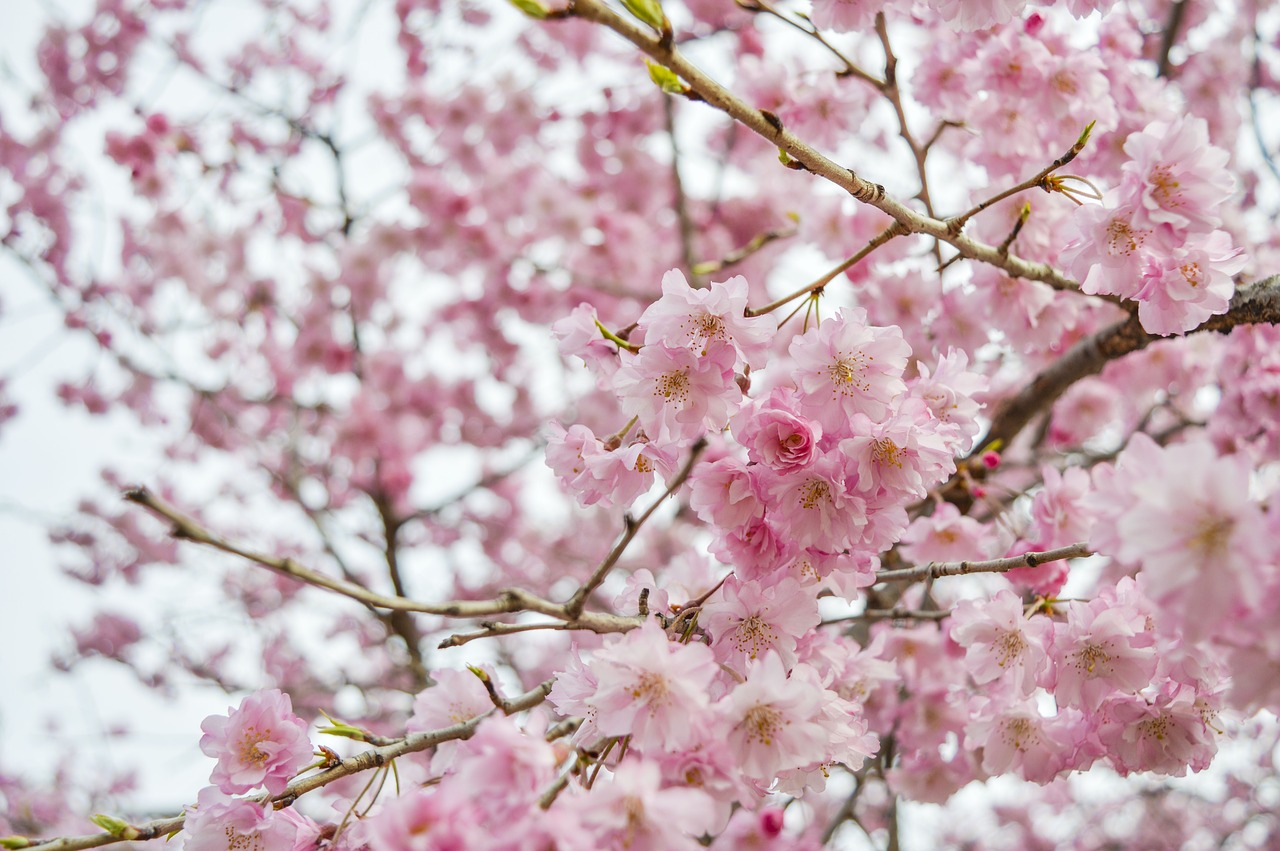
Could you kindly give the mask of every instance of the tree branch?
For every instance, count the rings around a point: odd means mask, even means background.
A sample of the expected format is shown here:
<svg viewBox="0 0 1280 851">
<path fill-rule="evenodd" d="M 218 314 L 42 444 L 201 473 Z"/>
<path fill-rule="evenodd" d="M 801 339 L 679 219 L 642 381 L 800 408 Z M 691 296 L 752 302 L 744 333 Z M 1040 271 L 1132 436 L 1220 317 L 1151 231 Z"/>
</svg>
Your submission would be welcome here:
<svg viewBox="0 0 1280 851">
<path fill-rule="evenodd" d="M 1041 281 L 1056 289 L 1079 292 L 1078 283 L 1046 264 L 1032 262 L 1011 254 L 1002 255 L 996 247 L 953 232 L 947 222 L 917 212 L 886 194 L 884 187 L 862 178 L 855 172 L 834 162 L 800 139 L 782 125 L 776 116 L 756 109 L 709 77 L 686 59 L 670 40 L 617 13 L 601 0 L 573 0 L 567 14 L 598 23 L 617 33 L 655 61 L 672 70 L 689 85 L 694 95 L 759 135 L 784 152 L 800 167 L 829 181 L 845 190 L 858 200 L 880 209 L 902 225 L 907 232 L 927 235 L 948 243 L 963 257 L 996 266 L 1013 277 Z"/>
<path fill-rule="evenodd" d="M 1142 329 L 1138 317 L 1134 315 L 1079 342 L 1060 358 L 1040 373 L 1020 392 L 1003 403 L 994 418 L 987 436 L 977 444 L 973 455 L 998 440 L 1006 447 L 1038 413 L 1052 405 L 1068 388 L 1081 379 L 1099 373 L 1108 362 L 1144 348 L 1158 337 Z M 1189 333 L 1208 331 L 1225 333 L 1240 325 L 1280 323 L 1280 274 L 1238 289 L 1226 313 L 1212 317 Z"/>
<path fill-rule="evenodd" d="M 1086 543 L 1082 542 L 1047 551 L 1026 553 L 1022 555 L 985 561 L 968 561 L 944 563 L 932 563 L 901 569 L 882 571 L 876 574 L 876 582 L 897 582 L 935 579 L 941 577 L 979 573 L 1000 573 L 1019 568 L 1036 567 L 1043 564 L 1059 560 L 1088 557 L 1094 553 Z"/>
</svg>

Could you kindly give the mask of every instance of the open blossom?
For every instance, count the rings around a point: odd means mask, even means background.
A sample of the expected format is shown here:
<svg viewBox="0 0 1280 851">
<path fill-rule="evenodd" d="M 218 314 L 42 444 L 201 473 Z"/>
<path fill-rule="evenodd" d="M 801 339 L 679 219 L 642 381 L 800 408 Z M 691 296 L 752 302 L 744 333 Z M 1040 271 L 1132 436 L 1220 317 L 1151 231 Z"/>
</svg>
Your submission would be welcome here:
<svg viewBox="0 0 1280 851">
<path fill-rule="evenodd" d="M 198 794 L 196 807 L 189 808 L 182 831 L 184 838 L 183 851 L 294 851 L 299 827 L 296 822 L 254 800 L 226 797 L 216 787 L 207 787 Z"/>
<path fill-rule="evenodd" d="M 641 425 L 650 438 L 664 443 L 695 439 L 708 430 L 717 431 L 723 428 L 741 403 L 742 393 L 733 373 L 735 350 L 727 343 L 715 342 L 701 355 L 687 348 L 653 344 L 644 346 L 639 354 L 627 360 L 614 377 L 614 385 L 629 412 L 638 416 Z"/>
<path fill-rule="evenodd" d="M 958 454 L 969 451 L 973 438 L 979 431 L 977 416 L 982 406 L 972 397 L 986 389 L 988 381 L 985 377 L 968 370 L 968 354 L 960 349 L 948 349 L 947 353 L 940 357 L 931 371 L 925 363 L 918 364 L 919 377 L 909 384 L 912 395 L 923 400 L 938 424 L 938 434 L 944 438 L 951 453 Z"/>
<path fill-rule="evenodd" d="M 789 678 L 780 657 L 771 651 L 749 668 L 746 681 L 736 687 L 722 703 L 729 727 L 728 746 L 748 776 L 767 781 L 786 769 L 799 768 L 822 761 L 828 754 L 828 734 L 823 724 L 823 701 L 837 698 L 812 679 L 803 677 Z"/>
<path fill-rule="evenodd" d="M 750 318 L 745 316 L 748 298 L 748 283 L 741 275 L 720 283 L 713 283 L 707 288 L 695 289 L 689 285 L 682 272 L 672 269 L 663 276 L 661 298 L 647 308 L 638 322 L 645 331 L 645 345 L 660 343 L 670 347 L 686 347 L 703 357 L 717 344 L 730 344 L 737 353 L 741 363 L 759 366 L 777 329 L 777 319 L 772 313 Z"/>
<path fill-rule="evenodd" d="M 1190 331 L 1212 316 L 1225 313 L 1235 292 L 1233 276 L 1245 267 L 1247 260 L 1241 250 L 1233 247 L 1230 236 L 1224 231 L 1214 231 L 1210 234 L 1189 236 L 1186 244 L 1150 258 L 1144 270 L 1141 289 L 1132 297 L 1139 301 L 1139 319 L 1144 329 L 1152 334 L 1169 335 Z"/>
<path fill-rule="evenodd" d="M 1249 496 L 1251 465 L 1246 455 L 1220 456 L 1207 441 L 1194 441 L 1163 448 L 1139 433 L 1121 455 L 1114 472 L 1099 471 L 1093 504 L 1097 507 L 1096 544 L 1100 551 L 1141 567 L 1147 594 L 1164 608 L 1178 613 L 1185 634 L 1196 636 L 1212 630 L 1236 606 L 1251 606 L 1262 586 L 1261 570 L 1272 562 L 1274 550 L 1262 510 Z"/>
<path fill-rule="evenodd" d="M 597 681 L 597 690 L 588 702 L 596 709 L 595 725 L 604 735 L 630 735 L 638 747 L 660 750 L 678 750 L 693 744 L 702 733 L 709 702 L 707 692 L 717 669 L 711 650 L 701 643 L 685 644 L 672 641 L 655 621 L 651 620 L 599 650 L 588 664 Z"/>
<path fill-rule="evenodd" d="M 766 473 L 764 483 L 770 498 L 770 520 L 783 535 L 802 547 L 811 547 L 830 552 L 842 550 L 858 541 L 867 522 L 865 500 L 845 490 L 844 462 L 834 452 L 818 459 L 808 468 L 800 472 L 786 475 Z"/>
<path fill-rule="evenodd" d="M 664 788 L 658 763 L 628 757 L 617 769 L 610 781 L 596 783 L 588 794 L 575 799 L 570 805 L 597 839 L 596 847 L 626 849 L 630 851 L 694 851 L 702 847 L 695 838 L 710 829 L 718 811 L 709 796 L 701 789 L 677 786 Z"/>
<path fill-rule="evenodd" d="M 854 414 L 862 413 L 878 423 L 887 417 L 891 401 L 906 390 L 903 374 L 911 351 L 897 326 L 879 327 L 867 325 L 865 310 L 844 308 L 834 317 L 823 322 L 816 331 L 798 335 L 793 339 L 789 350 L 796 363 L 796 379 L 801 394 L 800 403 L 802 412 L 819 420 L 827 431 L 837 433 Z"/>
<path fill-rule="evenodd" d="M 1095 711 L 1104 699 L 1118 691 L 1132 693 L 1142 690 L 1150 684 L 1157 668 L 1154 635 L 1146 630 L 1146 615 L 1131 604 L 1117 601 L 1112 605 L 1100 598 L 1089 603 L 1070 602 L 1066 623 L 1056 623 L 1053 643 L 1057 677 L 1053 689 L 1059 705 L 1072 705 L 1087 711 Z"/>
<path fill-rule="evenodd" d="M 1166 225 L 1178 231 L 1203 232 L 1213 230 L 1221 220 L 1217 210 L 1230 196 L 1234 188 L 1234 179 L 1225 167 L 1229 160 L 1228 151 L 1210 144 L 1207 123 L 1203 118 L 1185 115 L 1169 122 L 1156 121 L 1126 139 L 1124 149 L 1131 159 L 1123 166 L 1124 180 L 1122 192 L 1136 200 L 1137 213 L 1134 220 L 1139 227 L 1150 228 Z"/>
<path fill-rule="evenodd" d="M 815 587 L 803 588 L 798 580 L 788 577 L 772 586 L 765 586 L 757 581 L 742 582 L 731 576 L 725 583 L 719 595 L 704 605 L 700 620 L 714 637 L 712 647 L 721 662 L 742 670 L 745 662 L 761 658 L 769 651 L 777 652 L 785 665 L 795 664 L 797 640 L 820 622 Z"/>
<path fill-rule="evenodd" d="M 1043 784 L 1051 781 L 1064 769 L 1074 767 L 1071 763 L 1075 752 L 1073 738 L 1084 738 L 1085 728 L 1082 714 L 1077 710 L 1068 709 L 1056 717 L 1043 717 L 1032 699 L 978 696 L 970 704 L 970 720 L 965 729 L 965 747 L 981 751 L 983 771 L 992 776 L 1015 772 L 1029 781 Z"/>
<path fill-rule="evenodd" d="M 1049 618 L 1041 616 L 1028 617 L 1024 615 L 1022 601 L 1010 591 L 1002 590 L 987 601 L 964 600 L 955 606 L 950 621 L 951 637 L 961 646 L 966 648 L 965 666 L 978 685 L 1004 678 L 1021 694 L 1030 695 L 1049 667 L 1049 647 L 1052 641 L 1053 623 Z"/>
<path fill-rule="evenodd" d="M 1207 723 L 1193 689 L 1171 683 L 1166 685 L 1152 698 L 1134 695 L 1113 697 L 1106 702 L 1099 713 L 1103 719 L 1098 735 L 1112 762 L 1123 775 L 1137 771 L 1150 771 L 1173 776 L 1184 776 L 1188 768 L 1197 772 L 1208 766 L 1217 750 L 1215 735 Z"/>
<path fill-rule="evenodd" d="M 293 714 L 290 697 L 274 688 L 251 694 L 226 716 L 208 716 L 200 727 L 205 733 L 200 742 L 201 751 L 218 760 L 210 779 L 224 794 L 237 794 L 262 786 L 273 795 L 283 792 L 289 781 L 310 759 L 313 749 L 307 734 L 307 724 Z"/>
</svg>

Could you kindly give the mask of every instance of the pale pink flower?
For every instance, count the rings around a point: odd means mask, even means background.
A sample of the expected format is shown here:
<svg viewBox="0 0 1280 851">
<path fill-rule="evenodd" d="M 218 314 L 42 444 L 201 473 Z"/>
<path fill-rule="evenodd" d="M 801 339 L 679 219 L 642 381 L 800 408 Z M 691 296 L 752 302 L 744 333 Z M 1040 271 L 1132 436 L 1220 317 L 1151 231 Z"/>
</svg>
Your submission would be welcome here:
<svg viewBox="0 0 1280 851">
<path fill-rule="evenodd" d="M 1231 195 L 1235 187 L 1235 180 L 1225 168 L 1229 160 L 1228 152 L 1209 143 L 1208 124 L 1200 117 L 1185 115 L 1168 122 L 1158 121 L 1150 123 L 1141 132 L 1132 134 L 1125 140 L 1124 151 L 1132 159 L 1123 166 L 1124 180 L 1122 191 L 1136 202 L 1135 224 L 1139 227 L 1153 229 L 1164 224 L 1178 231 L 1205 232 L 1215 229 L 1222 220 L 1217 210 Z"/>
<path fill-rule="evenodd" d="M 950 621 L 950 633 L 953 640 L 966 649 L 965 667 L 978 685 L 1000 678 L 1007 680 L 1015 691 L 1023 695 L 1030 695 L 1049 670 L 1049 652 L 1054 628 L 1051 619 L 1041 616 L 1026 617 L 1021 599 L 1008 590 L 1002 590 L 986 601 L 963 600 L 954 607 Z"/>
<path fill-rule="evenodd" d="M 1199 771 L 1209 766 L 1217 749 L 1213 731 L 1208 726 L 1197 702 L 1195 690 L 1170 683 L 1150 699 L 1139 696 L 1114 696 L 1105 703 L 1100 711 L 1103 721 L 1098 730 L 1098 736 L 1113 764 L 1123 776 L 1136 771 L 1149 771 L 1172 776 L 1184 776 L 1188 770 Z"/>
<path fill-rule="evenodd" d="M 644 346 L 639 354 L 626 360 L 614 377 L 614 386 L 629 412 L 637 415 L 641 425 L 650 438 L 665 443 L 696 439 L 708 430 L 721 431 L 741 403 L 742 392 L 733 374 L 735 351 L 729 344 L 718 342 L 710 345 L 706 353 L 701 355 L 688 348 L 652 344 Z"/>
<path fill-rule="evenodd" d="M 931 371 L 925 363 L 918 364 L 919 377 L 909 384 L 912 395 L 923 400 L 939 425 L 938 431 L 946 440 L 950 452 L 957 454 L 969 451 L 973 438 L 979 431 L 977 416 L 982 406 L 973 397 L 986 389 L 988 382 L 985 377 L 968 370 L 968 354 L 961 349 L 949 348 L 946 354 L 940 357 Z"/>
<path fill-rule="evenodd" d="M 1261 588 L 1260 568 L 1271 563 L 1275 550 L 1260 507 L 1248 496 L 1252 466 L 1244 455 L 1219 456 L 1207 441 L 1194 441 L 1165 448 L 1155 447 L 1146 436 L 1136 435 L 1118 461 L 1123 464 L 1132 451 L 1137 459 L 1150 457 L 1155 463 L 1133 468 L 1137 478 L 1127 485 L 1130 495 L 1120 512 L 1101 523 L 1105 533 L 1095 544 L 1101 551 L 1133 564 L 1141 564 L 1147 593 L 1164 608 L 1179 613 L 1184 631 L 1192 638 L 1208 633 L 1237 605 L 1248 607 L 1256 598 Z M 1111 500 L 1104 496 L 1095 503 L 1105 510 Z"/>
<path fill-rule="evenodd" d="M 664 630 L 652 619 L 644 625 L 609 643 L 595 654 L 589 665 L 598 682 L 596 693 L 588 701 L 596 710 L 595 726 L 605 735 L 630 735 L 637 747 L 657 750 L 680 750 L 696 742 L 709 718 L 709 687 L 718 670 L 711 649 L 700 643 L 684 644 L 670 640 Z"/>
<path fill-rule="evenodd" d="M 865 310 L 842 309 L 835 317 L 823 322 L 816 331 L 796 336 L 788 349 L 796 364 L 795 376 L 800 392 L 800 405 L 802 412 L 819 420 L 827 432 L 838 433 L 853 414 L 862 413 L 878 423 L 888 415 L 890 403 L 907 389 L 902 377 L 911 351 L 896 325 L 883 328 L 867 325 Z"/>
<path fill-rule="evenodd" d="M 851 474 L 849 487 L 874 496 L 877 492 L 888 491 L 887 498 L 899 503 L 924 498 L 929 487 L 943 480 L 955 470 L 954 459 L 945 442 L 934 429 L 935 424 L 924 402 L 918 399 L 906 399 L 900 408 L 884 422 L 874 423 L 862 415 L 855 416 L 848 427 L 854 435 L 839 442 L 839 450 L 846 458 Z"/>
<path fill-rule="evenodd" d="M 257 802 L 241 798 L 225 797 L 216 787 L 206 787 L 198 794 L 196 806 L 188 808 L 182 830 L 184 851 L 243 851 L 248 848 L 254 851 L 294 851 L 298 828 L 296 823 Z"/>
<path fill-rule="evenodd" d="M 943 19 L 951 23 L 958 29 L 968 31 L 983 29 L 1008 22 L 1026 6 L 1026 0 L 928 0 L 928 5 L 939 13 Z"/>
<path fill-rule="evenodd" d="M 992 776 L 1015 772 L 1027 780 L 1042 784 L 1050 782 L 1063 770 L 1070 767 L 1075 750 L 1071 741 L 1069 725 L 1060 725 L 1057 718 L 1044 717 L 1038 712 L 1035 701 L 1023 698 L 1010 701 L 981 696 L 973 699 L 970 706 L 970 720 L 965 729 L 965 748 L 980 750 L 983 771 Z"/>
<path fill-rule="evenodd" d="M 766 472 L 763 482 L 769 496 L 769 519 L 783 536 L 801 547 L 811 547 L 830 552 L 843 550 L 857 541 L 867 521 L 865 501 L 861 498 L 846 491 L 844 480 L 843 461 L 835 452 L 818 458 L 809 468 L 787 475 Z"/>
<path fill-rule="evenodd" d="M 769 651 L 777 652 L 786 667 L 796 663 L 796 641 L 820 622 L 815 587 L 803 588 L 796 579 L 788 577 L 768 587 L 757 581 L 743 582 L 732 576 L 722 586 L 721 592 L 704 606 L 699 620 L 714 638 L 712 645 L 719 661 L 739 670 L 744 669 L 746 662 L 761 658 Z"/>
<path fill-rule="evenodd" d="M 980 522 L 962 513 L 951 503 L 941 502 L 936 505 L 932 514 L 913 521 L 902 538 L 901 550 L 904 557 L 916 563 L 959 561 L 982 558 L 987 554 L 986 531 Z"/>
<path fill-rule="evenodd" d="M 836 697 L 810 678 L 790 679 L 777 653 L 769 653 L 749 668 L 746 681 L 735 687 L 721 704 L 729 726 L 727 744 L 748 776 L 767 782 L 783 770 L 803 767 L 823 760 L 827 754 L 828 735 L 823 723 L 823 700 Z"/>
<path fill-rule="evenodd" d="M 884 9 L 885 3 L 868 0 L 815 0 L 811 16 L 813 23 L 818 27 L 840 33 L 863 31 L 869 31 L 873 27 L 876 13 Z"/>
<path fill-rule="evenodd" d="M 630 851 L 696 851 L 702 847 L 695 838 L 709 829 L 717 811 L 708 795 L 700 789 L 685 787 L 663 787 L 660 768 L 656 763 L 629 757 L 619 766 L 609 782 L 598 782 L 588 794 L 573 800 L 573 808 L 597 839 L 597 847 L 626 849 Z"/>
<path fill-rule="evenodd" d="M 484 829 L 484 813 L 480 810 L 476 799 L 450 795 L 443 789 L 417 789 L 385 802 L 372 817 L 361 822 L 362 834 L 369 848 L 399 851 L 459 851 L 483 846 L 489 832 Z"/>
<path fill-rule="evenodd" d="M 756 478 L 751 469 L 735 457 L 727 456 L 711 463 L 698 465 L 690 477 L 690 506 L 701 520 L 726 531 L 732 531 L 763 515 L 764 507 Z"/>
<path fill-rule="evenodd" d="M 608 378 L 617 370 L 619 361 L 617 345 L 603 336 L 595 308 L 582 302 L 570 314 L 551 325 L 552 336 L 556 339 L 560 353 L 565 356 L 575 356 L 580 358 L 601 377 Z"/>
<path fill-rule="evenodd" d="M 1070 602 L 1066 623 L 1056 623 L 1053 643 L 1057 677 L 1052 689 L 1060 705 L 1071 705 L 1091 712 L 1116 691 L 1133 693 L 1148 687 L 1158 667 L 1153 634 L 1146 630 L 1146 616 L 1131 605 L 1108 605 L 1106 601 L 1096 600 L 1090 603 Z"/>
<path fill-rule="evenodd" d="M 1235 292 L 1233 276 L 1245 267 L 1247 260 L 1241 249 L 1234 248 L 1229 234 L 1219 230 L 1206 235 L 1192 234 L 1185 245 L 1153 255 L 1145 267 L 1141 290 L 1132 296 L 1139 301 L 1139 319 L 1144 329 L 1152 334 L 1169 335 L 1191 331 L 1211 316 L 1225 313 Z"/>
<path fill-rule="evenodd" d="M 1091 484 L 1088 472 L 1082 468 L 1071 467 L 1062 472 L 1051 466 L 1044 465 L 1041 472 L 1044 487 L 1034 497 L 1031 508 L 1037 546 L 1043 549 L 1055 548 L 1087 539 L 1092 523 L 1092 514 L 1086 506 Z"/>
<path fill-rule="evenodd" d="M 687 347 L 700 356 L 706 356 L 716 344 L 728 344 L 737 352 L 741 363 L 759 366 L 777 329 L 777 319 L 773 313 L 747 319 L 748 282 L 740 275 L 721 283 L 713 283 L 707 288 L 694 289 L 689 285 L 682 272 L 672 269 L 663 276 L 661 298 L 646 309 L 638 323 L 645 330 L 646 345 L 658 343 L 671 347 Z"/>
<path fill-rule="evenodd" d="M 310 760 L 313 750 L 307 734 L 308 725 L 294 714 L 289 696 L 276 689 L 266 689 L 245 697 L 238 708 L 229 710 L 227 716 L 210 715 L 200 725 L 205 734 L 199 742 L 203 753 L 218 760 L 210 779 L 225 794 L 237 794 L 263 785 L 273 796 L 283 792 L 291 778 Z"/>
<path fill-rule="evenodd" d="M 414 700 L 411 717 L 406 724 L 406 730 L 411 733 L 420 733 L 452 727 L 489 712 L 494 708 L 493 702 L 479 677 L 467 669 L 443 669 L 431 672 L 436 684 L 420 692 Z M 432 771 L 443 772 L 452 768 L 458 743 L 450 741 L 437 746 L 431 761 Z"/>
<path fill-rule="evenodd" d="M 1082 291 L 1091 294 L 1109 294 L 1131 299 L 1141 288 L 1145 261 L 1148 254 L 1147 245 L 1156 239 L 1152 230 L 1135 223 L 1136 207 L 1122 203 L 1115 191 L 1105 194 L 1101 204 L 1088 204 L 1077 207 L 1069 223 L 1068 240 L 1059 254 L 1059 260 L 1070 274 L 1080 281 Z"/>
</svg>

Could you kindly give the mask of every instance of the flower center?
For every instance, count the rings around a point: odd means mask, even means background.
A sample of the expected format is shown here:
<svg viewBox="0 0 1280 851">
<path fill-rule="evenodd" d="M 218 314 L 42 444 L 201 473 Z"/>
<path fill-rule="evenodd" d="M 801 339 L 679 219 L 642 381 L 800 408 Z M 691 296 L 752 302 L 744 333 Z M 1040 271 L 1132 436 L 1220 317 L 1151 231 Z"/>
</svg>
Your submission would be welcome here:
<svg viewBox="0 0 1280 851">
<path fill-rule="evenodd" d="M 654 393 L 665 398 L 668 402 L 683 403 L 688 399 L 690 390 L 688 372 L 685 368 L 666 373 L 659 377 L 656 384 Z"/>
<path fill-rule="evenodd" d="M 249 726 L 244 731 L 241 737 L 239 752 L 240 761 L 245 764 L 263 765 L 269 758 L 269 754 L 259 749 L 258 745 L 264 740 L 269 739 L 271 732 L 269 728 L 261 732 L 254 726 Z"/>
<path fill-rule="evenodd" d="M 748 742 L 771 746 L 784 725 L 781 712 L 771 705 L 765 704 L 758 704 L 747 712 L 741 725 L 745 728 Z"/>
</svg>

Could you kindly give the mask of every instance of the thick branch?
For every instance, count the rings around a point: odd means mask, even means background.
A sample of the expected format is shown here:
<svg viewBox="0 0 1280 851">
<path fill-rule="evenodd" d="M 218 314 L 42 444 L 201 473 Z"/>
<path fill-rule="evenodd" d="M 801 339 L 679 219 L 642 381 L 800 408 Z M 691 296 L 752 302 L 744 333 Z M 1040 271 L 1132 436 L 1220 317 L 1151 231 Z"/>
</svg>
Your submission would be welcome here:
<svg viewBox="0 0 1280 851">
<path fill-rule="evenodd" d="M 1039 374 L 1018 394 L 1004 402 L 995 416 L 988 436 L 977 445 L 984 448 L 996 440 L 1008 445 L 1037 414 L 1051 405 L 1073 384 L 1083 378 L 1100 372 L 1108 362 L 1144 348 L 1158 337 L 1143 330 L 1136 314 L 1078 343 L 1058 360 Z M 1280 274 L 1252 284 L 1237 291 L 1227 312 L 1210 318 L 1191 333 L 1206 331 L 1225 333 L 1240 325 L 1280 323 Z"/>
<path fill-rule="evenodd" d="M 649 57 L 673 71 L 690 86 L 693 94 L 767 140 L 789 156 L 796 164 L 846 190 L 858 200 L 880 209 L 902 225 L 907 232 L 928 235 L 948 243 L 963 257 L 996 266 L 1013 277 L 1041 281 L 1057 289 L 1079 291 L 1079 284 L 1046 264 L 1034 263 L 1013 255 L 1002 255 L 998 248 L 954 232 L 947 222 L 917 212 L 886 194 L 884 187 L 864 179 L 851 170 L 834 162 L 801 140 L 783 126 L 776 116 L 753 107 L 709 77 L 684 57 L 669 40 L 636 22 L 620 15 L 600 0 L 573 0 L 569 14 L 604 25 L 629 41 Z"/>
<path fill-rule="evenodd" d="M 1086 543 L 1082 542 L 1043 552 L 1033 552 L 1011 557 L 986 561 L 968 561 L 944 563 L 933 563 L 907 568 L 879 572 L 876 576 L 877 582 L 895 582 L 925 580 L 949 576 L 979 573 L 1002 573 L 1013 569 L 1033 567 L 1058 560 L 1087 557 L 1093 554 Z"/>
</svg>

